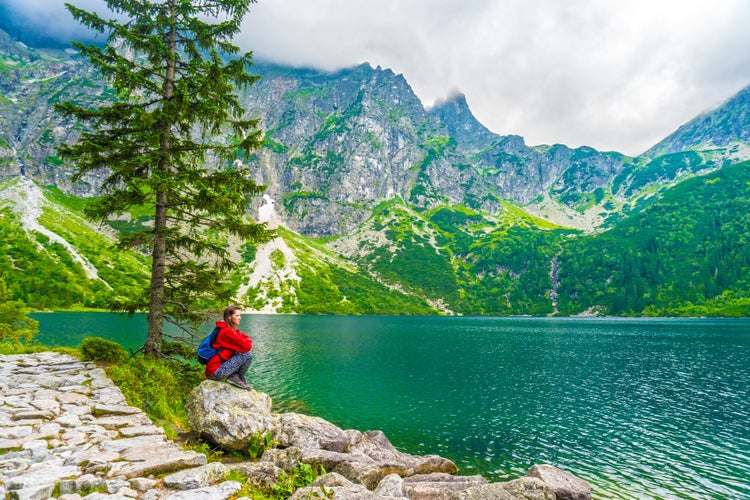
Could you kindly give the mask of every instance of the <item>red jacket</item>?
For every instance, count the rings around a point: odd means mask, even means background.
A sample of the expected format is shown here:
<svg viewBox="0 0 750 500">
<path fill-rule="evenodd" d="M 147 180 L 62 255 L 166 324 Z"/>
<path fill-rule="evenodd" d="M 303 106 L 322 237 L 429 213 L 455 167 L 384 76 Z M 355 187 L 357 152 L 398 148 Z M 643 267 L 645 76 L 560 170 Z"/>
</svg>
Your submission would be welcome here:
<svg viewBox="0 0 750 500">
<path fill-rule="evenodd" d="M 218 354 L 212 357 L 206 365 L 205 376 L 209 376 L 215 372 L 221 365 L 223 361 L 230 359 L 236 352 L 246 352 L 252 350 L 252 339 L 246 334 L 240 331 L 231 328 L 223 321 L 218 321 L 215 326 L 221 328 L 213 345 L 218 350 Z"/>
</svg>

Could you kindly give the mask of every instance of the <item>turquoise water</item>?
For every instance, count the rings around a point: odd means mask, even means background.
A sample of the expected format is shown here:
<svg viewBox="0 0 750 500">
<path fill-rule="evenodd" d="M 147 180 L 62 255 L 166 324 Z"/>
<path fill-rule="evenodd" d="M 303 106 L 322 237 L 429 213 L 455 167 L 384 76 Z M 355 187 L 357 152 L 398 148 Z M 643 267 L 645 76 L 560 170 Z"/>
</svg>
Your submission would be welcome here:
<svg viewBox="0 0 750 500">
<path fill-rule="evenodd" d="M 250 373 L 251 384 L 273 396 L 275 401 L 296 402 L 307 412 L 328 419 L 343 428 L 382 429 L 398 448 L 414 454 L 436 453 L 456 461 L 462 474 L 482 474 L 496 481 L 522 476 L 533 463 L 551 463 L 589 481 L 595 498 L 750 498 L 750 320 L 638 319 L 358 317 L 336 316 L 244 316 L 242 328 L 254 338 L 256 357 Z M 42 342 L 77 345 L 73 337 L 66 338 L 64 323 L 82 321 L 105 323 L 101 332 L 80 333 L 105 336 L 137 348 L 145 336 L 128 334 L 134 330 L 123 317 L 101 313 L 40 314 Z M 132 320 L 140 331 L 146 331 L 142 316 Z"/>
</svg>

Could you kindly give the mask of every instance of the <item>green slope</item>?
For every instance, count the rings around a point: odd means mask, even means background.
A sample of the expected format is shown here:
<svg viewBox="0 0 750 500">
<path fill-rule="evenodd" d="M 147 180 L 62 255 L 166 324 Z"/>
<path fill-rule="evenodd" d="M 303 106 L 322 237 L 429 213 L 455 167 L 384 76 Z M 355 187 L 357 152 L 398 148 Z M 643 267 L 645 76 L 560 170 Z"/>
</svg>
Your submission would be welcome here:
<svg viewBox="0 0 750 500">
<path fill-rule="evenodd" d="M 336 239 L 314 240 L 280 227 L 276 248 L 244 247 L 244 265 L 239 267 L 233 281 L 255 309 L 271 312 L 322 314 L 405 314 L 532 315 L 596 313 L 618 315 L 750 316 L 750 161 L 681 182 L 605 233 L 591 235 L 555 226 L 503 201 L 500 216 L 492 216 L 461 206 L 444 206 L 423 212 L 396 197 L 373 210 L 373 216 L 355 231 Z M 148 280 L 146 256 L 116 250 L 106 232 L 87 223 L 80 215 L 86 201 L 46 188 L 37 222 L 70 245 L 96 269 L 98 277 L 92 279 L 68 248 L 40 231 L 25 230 L 8 190 L 15 180 L 1 185 L 4 195 L 0 197 L 1 271 L 15 298 L 37 308 L 104 307 L 114 296 L 138 293 Z M 265 274 L 248 287 L 255 270 L 265 268 Z M 130 222 L 119 221 L 118 228 L 128 230 Z M 136 214 L 131 218 L 139 224 L 142 217 Z"/>
<path fill-rule="evenodd" d="M 0 241 L 0 271 L 8 284 L 14 299 L 26 302 L 29 306 L 40 309 L 80 307 L 104 308 L 115 296 L 139 293 L 147 282 L 148 276 L 145 257 L 131 252 L 124 252 L 113 247 L 114 240 L 101 228 L 97 228 L 86 221 L 80 212 L 83 202 L 75 197 L 63 196 L 53 190 L 45 190 L 36 220 L 40 228 L 24 227 L 19 213 L 10 192 L 19 189 L 18 180 L 2 183 L 3 196 L 0 196 L 0 231 L 4 235 Z M 82 267 L 81 258 L 88 262 L 97 271 L 93 277 Z M 72 253 L 65 243 L 69 244 L 78 254 Z M 60 203 L 63 198 L 67 201 L 67 207 Z"/>
<path fill-rule="evenodd" d="M 567 247 L 560 258 L 560 311 L 572 315 L 596 306 L 608 314 L 639 315 L 673 315 L 750 316 L 750 178 L 750 161 L 723 168 L 706 176 L 690 179 L 665 192 L 660 199 L 607 232 L 594 237 L 580 238 Z"/>
<path fill-rule="evenodd" d="M 400 291 L 375 280 L 363 273 L 350 262 L 342 258 L 315 241 L 283 228 L 278 228 L 278 240 L 267 243 L 274 249 L 253 248 L 245 252 L 247 267 L 239 270 L 235 279 L 239 286 L 249 281 L 258 266 L 266 269 L 264 276 L 247 289 L 244 299 L 256 309 L 284 313 L 325 314 L 364 314 L 383 315 L 406 314 L 434 314 L 435 310 L 421 297 Z"/>
</svg>

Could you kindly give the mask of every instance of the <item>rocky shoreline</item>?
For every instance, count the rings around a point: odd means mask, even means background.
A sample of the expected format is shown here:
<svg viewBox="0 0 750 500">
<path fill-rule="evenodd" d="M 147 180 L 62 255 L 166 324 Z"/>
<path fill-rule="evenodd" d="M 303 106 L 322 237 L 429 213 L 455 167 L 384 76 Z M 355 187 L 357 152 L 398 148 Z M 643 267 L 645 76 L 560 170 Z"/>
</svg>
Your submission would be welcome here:
<svg viewBox="0 0 750 500">
<path fill-rule="evenodd" d="M 414 456 L 397 451 L 381 431 L 342 430 L 322 419 L 294 413 L 273 414 L 269 395 L 254 391 L 245 391 L 221 382 L 205 381 L 192 391 L 187 407 L 192 427 L 206 439 L 227 449 L 246 449 L 251 438 L 269 433 L 275 446 L 265 452 L 259 461 L 234 464 L 208 463 L 205 455 L 179 447 L 139 409 L 128 405 L 122 393 L 98 366 L 58 352 L 18 355 L 0 355 L 0 498 L 25 499 L 61 498 L 66 500 L 81 499 L 235 499 L 242 486 L 238 481 L 225 480 L 230 468 L 238 469 L 257 485 L 272 485 L 279 472 L 304 464 L 323 466 L 328 473 L 319 477 L 313 486 L 299 489 L 291 498 L 384 499 L 441 500 L 446 499 L 591 499 L 589 485 L 568 473 L 548 465 L 534 466 L 525 477 L 504 483 L 490 483 L 482 476 L 459 476 L 454 462 L 434 455 Z"/>
</svg>

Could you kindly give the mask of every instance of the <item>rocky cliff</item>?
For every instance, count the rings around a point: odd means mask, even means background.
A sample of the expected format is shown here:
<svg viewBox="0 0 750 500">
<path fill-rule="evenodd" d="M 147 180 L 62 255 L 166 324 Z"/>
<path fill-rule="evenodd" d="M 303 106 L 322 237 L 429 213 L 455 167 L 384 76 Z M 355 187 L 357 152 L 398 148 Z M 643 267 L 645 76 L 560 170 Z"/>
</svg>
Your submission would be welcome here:
<svg viewBox="0 0 750 500">
<path fill-rule="evenodd" d="M 345 234 L 366 220 L 379 203 L 399 197 L 418 209 L 457 204 L 493 215 L 500 212 L 503 200 L 517 203 L 536 215 L 566 225 L 588 229 L 606 225 L 608 217 L 635 206 L 638 199 L 674 181 L 750 157 L 750 125 L 746 109 L 747 89 L 714 113 L 690 123 L 641 158 L 631 158 L 615 152 L 601 152 L 589 147 L 571 148 L 564 145 L 528 146 L 520 136 L 494 134 L 475 119 L 462 95 L 454 95 L 427 111 L 402 75 L 366 64 L 332 73 L 264 64 L 253 67 L 263 78 L 240 97 L 250 114 L 260 119 L 266 138 L 263 148 L 246 161 L 257 167 L 257 179 L 267 186 L 269 196 L 277 201 L 283 225 L 303 234 L 317 237 Z M 94 175 L 75 185 L 69 181 L 74 166 L 65 164 L 56 156 L 55 145 L 75 140 L 81 125 L 64 121 L 52 110 L 55 103 L 70 100 L 93 105 L 113 98 L 112 92 L 81 59 L 68 51 L 29 48 L 0 31 L 0 50 L 2 79 L 0 105 L 0 164 L 3 177 L 23 174 L 44 185 L 54 185 L 79 196 L 95 196 L 102 182 Z M 681 167 L 656 176 L 653 164 L 662 154 L 697 149 L 697 156 Z"/>
</svg>

